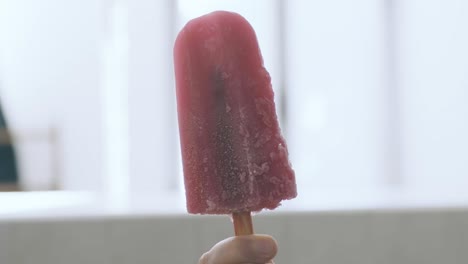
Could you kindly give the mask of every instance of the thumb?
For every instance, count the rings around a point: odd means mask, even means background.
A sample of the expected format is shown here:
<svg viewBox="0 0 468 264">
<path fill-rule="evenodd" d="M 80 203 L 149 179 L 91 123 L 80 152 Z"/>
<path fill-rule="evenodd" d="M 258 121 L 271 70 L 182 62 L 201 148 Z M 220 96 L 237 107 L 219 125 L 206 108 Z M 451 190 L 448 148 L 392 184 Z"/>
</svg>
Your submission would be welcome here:
<svg viewBox="0 0 468 264">
<path fill-rule="evenodd" d="M 204 254 L 200 259 L 199 264 L 207 264 L 224 263 L 228 264 L 251 263 L 259 263 L 263 264 L 268 262 L 272 263 L 271 261 L 277 252 L 277 244 L 273 237 L 266 235 L 249 235 L 243 236 L 232 237 L 224 240 L 215 245 L 211 250 Z"/>
</svg>

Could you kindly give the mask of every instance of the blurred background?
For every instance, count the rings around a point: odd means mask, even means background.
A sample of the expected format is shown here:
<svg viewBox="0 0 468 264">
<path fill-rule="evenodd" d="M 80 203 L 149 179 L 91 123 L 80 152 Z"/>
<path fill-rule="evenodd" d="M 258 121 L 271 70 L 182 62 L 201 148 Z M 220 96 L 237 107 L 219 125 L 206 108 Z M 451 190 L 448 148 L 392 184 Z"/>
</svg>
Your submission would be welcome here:
<svg viewBox="0 0 468 264">
<path fill-rule="evenodd" d="M 0 189 L 0 198 L 20 194 L 12 191 L 39 192 L 50 199 L 38 199 L 37 204 L 60 200 L 60 205 L 81 201 L 76 197 L 94 197 L 89 200 L 116 209 L 143 208 L 153 211 L 184 210 L 184 196 L 177 128 L 172 55 L 172 48 L 177 33 L 189 19 L 220 9 L 238 12 L 249 20 L 256 31 L 267 69 L 271 74 L 281 126 L 288 143 L 291 161 L 296 172 L 299 197 L 284 204 L 281 210 L 310 210 L 316 208 L 346 208 L 424 205 L 433 206 L 468 205 L 468 38 L 468 2 L 460 0 L 405 1 L 399 0 L 316 1 L 246 0 L 217 1 L 161 0 L 100 0 L 63 1 L 1 0 L 0 5 Z M 17 202 L 9 209 L 21 207 Z"/>
</svg>

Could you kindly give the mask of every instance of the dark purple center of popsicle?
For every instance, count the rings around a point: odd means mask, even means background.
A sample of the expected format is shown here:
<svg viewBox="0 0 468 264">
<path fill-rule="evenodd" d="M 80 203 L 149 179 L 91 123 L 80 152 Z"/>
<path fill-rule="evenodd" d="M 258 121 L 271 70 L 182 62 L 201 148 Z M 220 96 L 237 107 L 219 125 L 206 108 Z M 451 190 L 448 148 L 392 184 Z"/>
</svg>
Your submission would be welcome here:
<svg viewBox="0 0 468 264">
<path fill-rule="evenodd" d="M 241 169 L 238 163 L 239 159 L 235 151 L 236 147 L 235 145 L 234 130 L 232 125 L 234 121 L 233 119 L 232 112 L 225 110 L 228 108 L 226 100 L 227 96 L 227 86 L 226 81 L 223 75 L 223 71 L 218 68 L 215 69 L 213 78 L 214 82 L 213 86 L 214 90 L 216 105 L 215 115 L 216 115 L 215 143 L 216 147 L 216 172 L 221 179 L 221 183 L 223 191 L 221 199 L 225 204 L 234 205 L 243 200 L 242 189 L 242 183 L 239 177 L 241 173 Z"/>
</svg>

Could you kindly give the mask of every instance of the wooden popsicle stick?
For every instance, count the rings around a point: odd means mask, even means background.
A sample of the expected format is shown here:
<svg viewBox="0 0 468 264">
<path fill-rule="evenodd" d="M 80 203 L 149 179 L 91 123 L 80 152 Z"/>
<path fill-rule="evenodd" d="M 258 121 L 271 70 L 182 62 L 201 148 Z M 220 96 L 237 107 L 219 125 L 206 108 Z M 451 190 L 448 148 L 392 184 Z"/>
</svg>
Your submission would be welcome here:
<svg viewBox="0 0 468 264">
<path fill-rule="evenodd" d="M 236 236 L 249 235 L 253 234 L 253 227 L 252 223 L 251 214 L 250 212 L 234 212 L 236 213 L 232 213 L 233 222 Z"/>
</svg>

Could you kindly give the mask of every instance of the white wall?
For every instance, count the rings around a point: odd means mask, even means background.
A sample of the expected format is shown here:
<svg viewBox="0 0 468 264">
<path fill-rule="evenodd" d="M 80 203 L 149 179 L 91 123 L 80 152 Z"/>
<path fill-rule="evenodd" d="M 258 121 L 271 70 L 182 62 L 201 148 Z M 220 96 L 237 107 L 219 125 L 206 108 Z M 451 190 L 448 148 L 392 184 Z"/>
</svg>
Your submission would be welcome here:
<svg viewBox="0 0 468 264">
<path fill-rule="evenodd" d="M 359 195 L 370 190 L 384 192 L 388 190 L 431 194 L 434 200 L 466 193 L 468 169 L 468 108 L 466 103 L 468 99 L 467 69 L 468 65 L 468 15 L 468 2 L 460 0 L 403 1 L 399 0 L 318 1 L 292 0 L 286 5 L 287 23 L 287 43 L 286 70 L 288 81 L 288 136 L 292 163 L 296 170 L 300 193 L 326 192 L 335 199 L 350 189 Z"/>
<path fill-rule="evenodd" d="M 21 0 L 17 1 L 3 1 L 0 5 L 0 99 L 11 128 L 17 133 L 26 137 L 23 144 L 33 144 L 32 134 L 45 134 L 51 127 L 57 130 L 59 143 L 59 173 L 63 176 L 58 183 L 61 187 L 68 189 L 95 189 L 101 184 L 98 175 L 101 171 L 102 130 L 100 108 L 100 79 L 101 65 L 99 59 L 101 41 L 102 19 L 98 1 L 87 0 L 83 1 L 66 1 L 52 0 L 44 1 Z M 49 155 L 47 147 L 31 154 L 20 146 L 19 152 L 20 164 L 28 163 L 32 168 L 30 175 L 23 176 L 33 180 L 25 188 L 38 189 L 49 188 L 47 180 L 37 181 L 40 177 L 48 178 L 50 168 L 38 169 L 48 161 L 37 157 L 41 155 Z M 40 141 L 48 141 L 41 136 Z"/>
<path fill-rule="evenodd" d="M 53 0 L 41 1 L 2 1 L 0 12 L 0 99 L 10 125 L 16 134 L 21 135 L 17 143 L 23 188 L 38 190 L 49 189 L 57 180 L 50 177 L 59 176 L 58 187 L 69 190 L 92 190 L 118 192 L 116 196 L 125 196 L 131 193 L 145 194 L 180 187 L 176 155 L 177 141 L 172 59 L 173 32 L 170 26 L 174 19 L 171 9 L 173 1 L 69 1 L 65 2 Z M 57 134 L 58 146 L 51 145 L 48 133 L 51 127 Z M 31 134 L 40 134 L 40 147 L 31 138 Z M 167 181 L 167 175 L 172 175 L 172 180 Z"/>
<path fill-rule="evenodd" d="M 467 184 L 468 166 L 468 104 L 468 80 L 467 76 L 468 62 L 468 35 L 467 26 L 468 2 L 460 0 L 446 1 L 413 1 L 404 1 L 405 5 L 400 10 L 399 28 L 402 33 L 399 42 L 399 47 L 402 55 L 400 60 L 401 90 L 401 96 L 403 119 L 402 129 L 405 135 L 404 139 L 405 177 L 410 188 L 450 190 L 455 191 L 465 192 Z"/>
<path fill-rule="evenodd" d="M 179 155 L 177 142 L 178 138 L 178 131 L 176 127 L 176 108 L 172 50 L 175 37 L 172 26 L 175 22 L 175 1 L 167 0 L 163 1 L 143 0 L 128 1 L 129 70 L 128 74 L 129 88 L 129 123 L 131 192 L 145 195 L 170 190 L 180 191 L 182 179 L 177 162 Z"/>
<path fill-rule="evenodd" d="M 16 134 L 27 136 L 19 138 L 17 145 L 23 186 L 27 189 L 42 190 L 51 188 L 57 179 L 50 178 L 58 176 L 58 188 L 69 190 L 94 190 L 108 192 L 112 195 L 127 198 L 129 194 L 150 195 L 168 190 L 179 190 L 181 179 L 177 162 L 177 139 L 172 58 L 172 49 L 174 33 L 170 25 L 175 23 L 173 1 L 66 1 L 48 0 L 39 2 L 27 0 L 11 1 L 0 3 L 0 99 L 10 125 Z M 57 133 L 58 146 L 51 145 L 49 134 L 50 127 Z M 40 134 L 40 146 L 30 139 L 32 134 Z"/>
<path fill-rule="evenodd" d="M 386 148 L 385 128 L 389 118 L 387 114 L 387 99 L 382 95 L 386 93 L 385 79 L 384 12 L 383 1 L 362 0 L 350 2 L 341 0 L 327 1 L 312 1 L 292 0 L 286 5 L 287 41 L 286 66 L 288 102 L 288 137 L 292 163 L 298 176 L 298 192 L 324 191 L 339 194 L 343 188 L 364 190 L 382 188 L 386 176 L 385 163 L 389 158 L 385 156 Z"/>
</svg>

